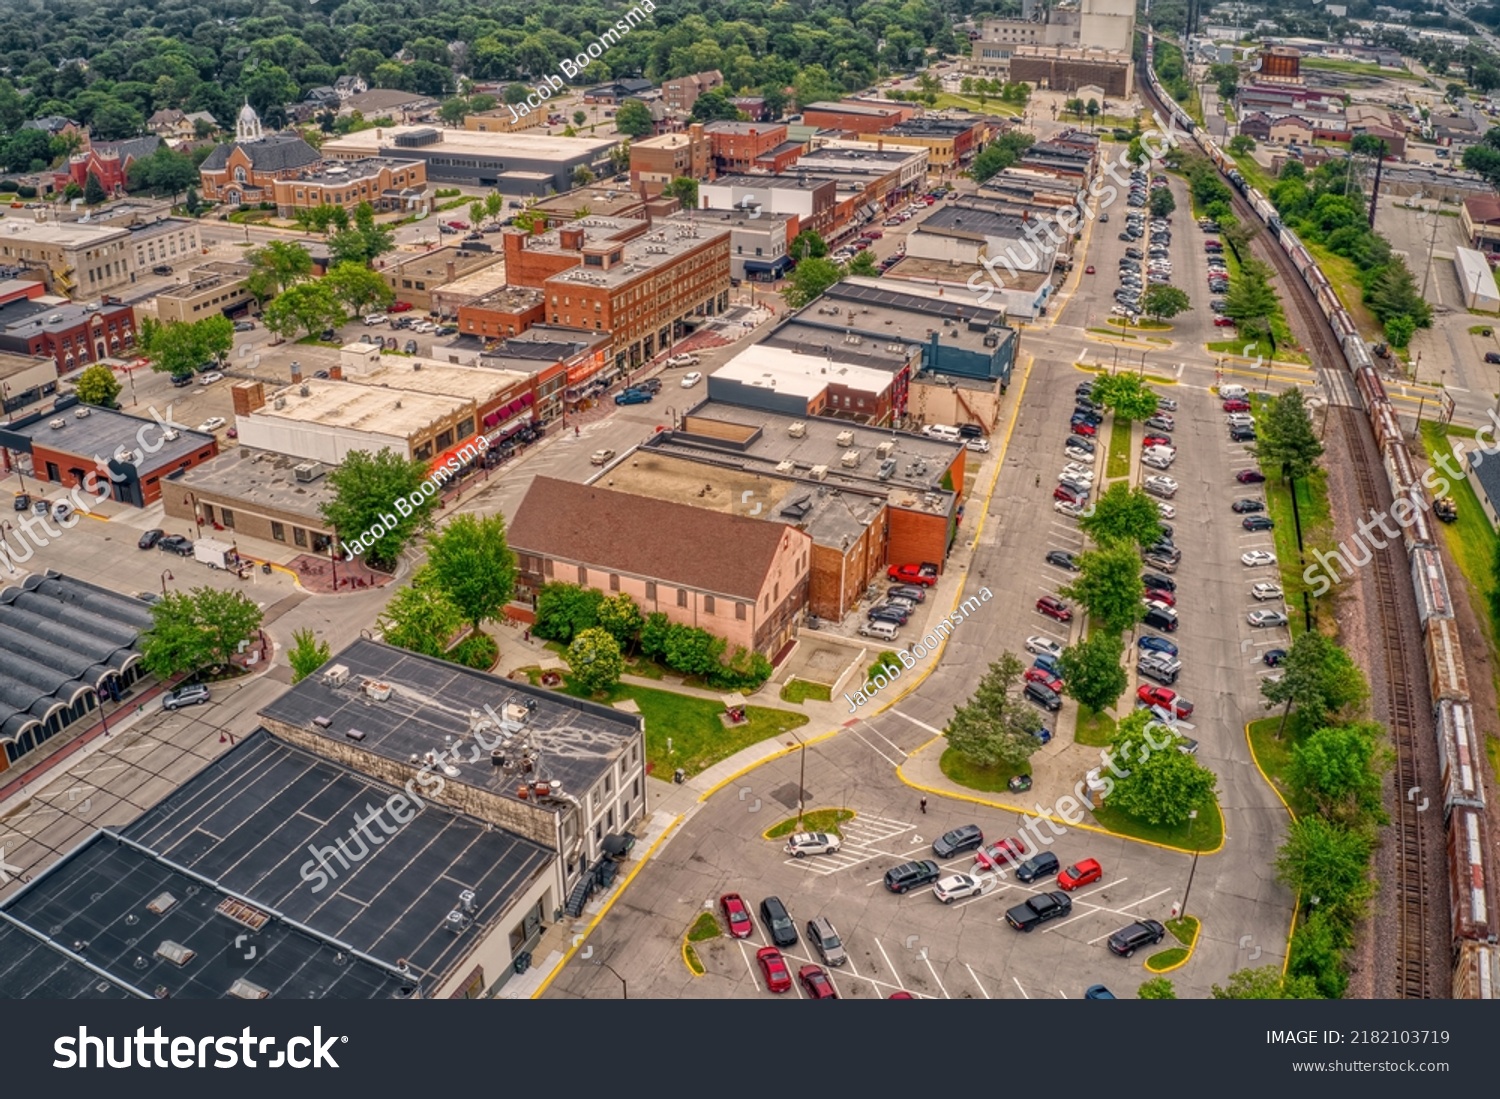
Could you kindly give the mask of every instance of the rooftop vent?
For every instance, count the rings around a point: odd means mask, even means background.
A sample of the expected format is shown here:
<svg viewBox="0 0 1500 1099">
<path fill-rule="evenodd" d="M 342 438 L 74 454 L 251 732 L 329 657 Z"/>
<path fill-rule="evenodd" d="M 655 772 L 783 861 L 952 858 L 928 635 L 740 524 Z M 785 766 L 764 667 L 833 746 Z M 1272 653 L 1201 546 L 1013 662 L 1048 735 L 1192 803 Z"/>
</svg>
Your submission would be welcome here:
<svg viewBox="0 0 1500 1099">
<path fill-rule="evenodd" d="M 228 991 L 230 997 L 243 1000 L 261 1000 L 269 998 L 270 994 L 268 990 L 243 978 L 238 978 L 233 982 Z"/>
<path fill-rule="evenodd" d="M 174 895 L 169 892 L 161 892 L 147 906 L 148 911 L 155 915 L 163 915 L 174 907 L 178 902 Z"/>
<path fill-rule="evenodd" d="M 324 673 L 322 681 L 325 686 L 336 688 L 344 686 L 347 682 L 349 677 L 349 667 L 339 664 L 331 667 Z"/>
<path fill-rule="evenodd" d="M 852 443 L 854 439 L 854 435 L 852 431 L 845 430 L 839 433 L 836 438 L 837 445 L 841 447 L 849 447 Z"/>
<path fill-rule="evenodd" d="M 363 692 L 366 696 L 375 701 L 385 701 L 391 696 L 393 687 L 388 683 L 368 679 L 363 682 L 362 687 Z"/>
<path fill-rule="evenodd" d="M 806 435 L 807 425 L 804 421 L 797 421 L 792 423 L 788 427 L 788 435 L 794 438 L 801 438 Z M 60 421 L 57 425 L 60 426 Z"/>
<path fill-rule="evenodd" d="M 828 474 L 828 465 L 814 465 L 810 471 L 810 475 L 814 480 L 821 481 L 826 481 Z"/>
<path fill-rule="evenodd" d="M 253 930 L 260 931 L 269 920 L 268 914 L 232 897 L 226 897 L 216 907 L 217 913 Z"/>
<path fill-rule="evenodd" d="M 155 955 L 180 967 L 184 966 L 196 956 L 195 952 L 182 944 L 169 940 L 165 940 L 156 948 Z"/>
<path fill-rule="evenodd" d="M 174 429 L 168 428 L 163 431 L 163 440 L 168 442 L 175 441 L 180 438 L 180 433 Z"/>
<path fill-rule="evenodd" d="M 852 449 L 845 452 L 841 459 L 841 464 L 847 468 L 853 468 L 859 465 L 862 455 L 860 451 Z"/>
<path fill-rule="evenodd" d="M 887 458 L 882 463 L 878 472 L 878 478 L 882 481 L 888 480 L 895 474 L 898 464 L 894 458 Z"/>
<path fill-rule="evenodd" d="M 876 449 L 877 456 L 883 460 L 888 459 L 894 451 L 896 445 L 894 441 L 887 440 L 879 444 Z"/>
<path fill-rule="evenodd" d="M 56 430 L 61 429 L 66 426 L 66 420 L 60 416 L 49 421 L 49 428 Z"/>
<path fill-rule="evenodd" d="M 75 418 L 82 419 L 91 415 L 91 409 L 85 406 L 80 406 L 74 410 Z"/>
<path fill-rule="evenodd" d="M 775 471 L 780 474 L 788 474 L 792 473 L 795 467 L 795 463 L 791 460 L 783 460 L 775 466 Z"/>
</svg>

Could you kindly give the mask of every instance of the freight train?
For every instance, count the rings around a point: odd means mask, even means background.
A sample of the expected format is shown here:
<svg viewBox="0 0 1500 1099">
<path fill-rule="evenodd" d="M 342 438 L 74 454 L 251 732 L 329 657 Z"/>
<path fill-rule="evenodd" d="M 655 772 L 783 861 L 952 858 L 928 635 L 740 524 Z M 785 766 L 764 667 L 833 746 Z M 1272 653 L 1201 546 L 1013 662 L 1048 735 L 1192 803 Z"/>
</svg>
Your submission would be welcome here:
<svg viewBox="0 0 1500 1099">
<path fill-rule="evenodd" d="M 1411 578 L 1417 601 L 1435 720 L 1446 845 L 1451 918 L 1452 996 L 1458 999 L 1500 999 L 1500 922 L 1494 910 L 1495 892 L 1487 864 L 1497 861 L 1487 837 L 1481 735 L 1475 723 L 1464 659 L 1444 569 L 1430 518 L 1431 504 L 1369 349 L 1348 311 L 1341 305 L 1326 276 L 1296 235 L 1282 223 L 1268 197 L 1247 182 L 1232 159 L 1161 86 L 1154 69 L 1154 34 L 1146 30 L 1145 74 L 1156 101 L 1169 113 L 1176 131 L 1189 137 L 1242 196 L 1306 284 L 1336 340 L 1375 435 L 1394 500 L 1406 502 L 1415 518 L 1404 530 L 1404 544 L 1411 563 Z"/>
</svg>

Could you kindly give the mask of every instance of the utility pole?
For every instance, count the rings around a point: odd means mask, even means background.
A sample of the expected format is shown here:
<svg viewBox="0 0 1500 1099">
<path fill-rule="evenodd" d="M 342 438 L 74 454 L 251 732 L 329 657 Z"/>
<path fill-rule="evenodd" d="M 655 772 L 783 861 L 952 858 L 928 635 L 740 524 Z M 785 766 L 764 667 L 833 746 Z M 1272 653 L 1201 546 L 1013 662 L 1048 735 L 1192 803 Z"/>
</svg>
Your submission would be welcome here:
<svg viewBox="0 0 1500 1099">
<path fill-rule="evenodd" d="M 1384 139 L 1380 137 L 1377 155 L 1375 176 L 1371 196 L 1369 218 L 1369 228 L 1373 233 L 1378 205 L 1383 162 L 1388 147 Z"/>
<path fill-rule="evenodd" d="M 1431 272 L 1438 226 L 1440 218 L 1437 212 L 1437 203 L 1435 203 L 1432 213 L 1433 229 L 1430 240 L 1421 292 L 1421 296 L 1425 299 Z"/>
</svg>

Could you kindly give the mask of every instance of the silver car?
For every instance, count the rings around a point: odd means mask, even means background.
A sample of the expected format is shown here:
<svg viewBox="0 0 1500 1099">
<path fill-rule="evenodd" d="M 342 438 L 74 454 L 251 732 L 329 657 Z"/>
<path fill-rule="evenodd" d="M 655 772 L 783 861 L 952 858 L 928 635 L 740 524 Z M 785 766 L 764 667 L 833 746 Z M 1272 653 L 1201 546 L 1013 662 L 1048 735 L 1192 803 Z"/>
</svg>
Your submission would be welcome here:
<svg viewBox="0 0 1500 1099">
<path fill-rule="evenodd" d="M 790 837 L 785 847 L 786 853 L 800 859 L 809 854 L 830 854 L 838 851 L 841 843 L 840 838 L 834 834 L 820 833 L 796 833 Z"/>
<path fill-rule="evenodd" d="M 848 957 L 840 938 L 830 920 L 825 917 L 818 917 L 807 924 L 807 939 L 818 953 L 826 966 L 833 967 L 841 966 L 847 962 Z"/>
</svg>

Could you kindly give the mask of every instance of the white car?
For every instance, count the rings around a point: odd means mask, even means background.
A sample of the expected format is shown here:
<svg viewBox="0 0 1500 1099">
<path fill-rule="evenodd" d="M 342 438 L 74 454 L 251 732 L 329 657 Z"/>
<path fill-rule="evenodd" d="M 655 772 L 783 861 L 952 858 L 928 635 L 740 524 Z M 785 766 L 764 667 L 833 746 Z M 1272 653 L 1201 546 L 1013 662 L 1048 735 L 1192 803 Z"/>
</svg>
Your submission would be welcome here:
<svg viewBox="0 0 1500 1099">
<path fill-rule="evenodd" d="M 1250 414 L 1244 413 L 1231 413 L 1226 416 L 1226 425 L 1232 428 L 1237 427 L 1254 427 L 1255 423 L 1254 419 Z"/>
<path fill-rule="evenodd" d="M 1259 609 L 1247 613 L 1248 624 L 1257 628 L 1286 626 L 1289 622 L 1286 614 L 1273 610 Z"/>
<path fill-rule="evenodd" d="M 1248 552 L 1242 555 L 1241 559 L 1243 564 L 1248 567 L 1275 565 L 1276 561 L 1275 555 L 1266 551 L 1257 550 Z"/>
<path fill-rule="evenodd" d="M 973 438 L 968 441 L 966 445 L 968 450 L 980 453 L 988 453 L 990 449 L 990 445 L 988 440 L 981 438 Z"/>
<path fill-rule="evenodd" d="M 841 843 L 839 836 L 829 833 L 796 833 L 790 837 L 784 849 L 788 855 L 799 858 L 809 854 L 830 854 L 838 851 Z"/>
<path fill-rule="evenodd" d="M 199 384 L 204 386 L 212 384 L 224 378 L 223 372 L 212 371 L 204 374 L 199 379 Z"/>
<path fill-rule="evenodd" d="M 1094 458 L 1094 454 L 1084 448 L 1070 443 L 1069 445 L 1065 446 L 1065 453 L 1068 457 L 1081 461 L 1092 461 Z"/>
<path fill-rule="evenodd" d="M 703 376 L 701 372 L 695 371 L 691 371 L 683 376 L 680 383 L 682 388 L 691 388 L 695 386 L 701 381 Z"/>
<path fill-rule="evenodd" d="M 1025 645 L 1028 652 L 1039 655 L 1048 655 L 1054 657 L 1060 657 L 1064 649 L 1060 643 L 1050 638 L 1039 635 L 1034 635 L 1027 638 Z"/>
<path fill-rule="evenodd" d="M 1174 459 L 1172 455 L 1163 454 L 1145 453 L 1142 457 L 1142 464 L 1156 469 L 1165 470 L 1171 467 Z"/>
<path fill-rule="evenodd" d="M 955 900 L 978 895 L 983 892 L 984 883 L 979 879 L 970 875 L 961 873 L 944 877 L 933 885 L 933 893 L 943 904 L 949 904 Z"/>
<path fill-rule="evenodd" d="M 1168 498 L 1175 495 L 1179 488 L 1179 484 L 1172 478 L 1160 475 L 1153 475 L 1145 479 L 1142 486 L 1147 493 L 1156 496 Z"/>
<path fill-rule="evenodd" d="M 697 356 L 692 354 L 679 354 L 670 356 L 665 363 L 668 368 L 696 365 L 699 361 Z"/>
<path fill-rule="evenodd" d="M 1083 505 L 1064 500 L 1058 500 L 1054 502 L 1054 510 L 1067 516 L 1076 518 L 1082 515 L 1085 509 Z"/>
<path fill-rule="evenodd" d="M 226 420 L 222 417 L 216 417 L 211 417 L 198 426 L 197 431 L 204 433 L 213 433 L 226 425 Z"/>
<path fill-rule="evenodd" d="M 1175 518 L 1177 513 L 1174 507 L 1162 501 L 1157 501 L 1157 508 L 1160 518 L 1164 520 L 1171 520 Z"/>
<path fill-rule="evenodd" d="M 1092 483 L 1095 476 L 1093 466 L 1074 461 L 1067 464 L 1059 476 L 1072 478 Z"/>
<path fill-rule="evenodd" d="M 367 315 L 362 319 L 365 326 L 377 326 L 387 323 L 388 318 L 385 314 L 377 313 Z"/>
<path fill-rule="evenodd" d="M 1278 585 L 1270 582 L 1261 582 L 1253 585 L 1251 592 L 1254 598 L 1259 601 L 1281 598 L 1284 590 Z"/>
</svg>

